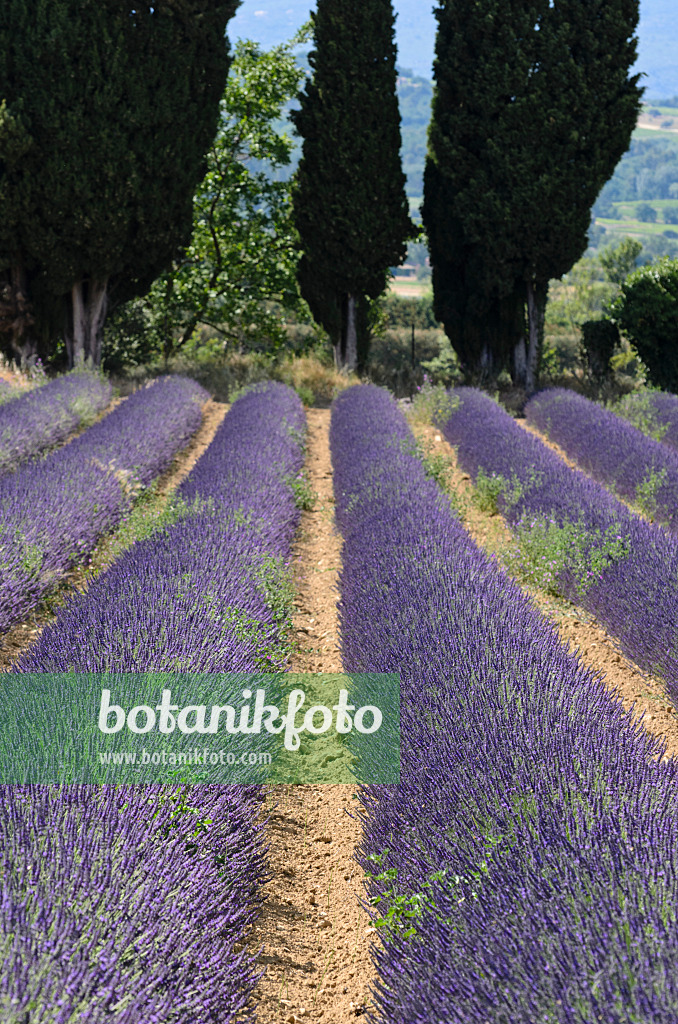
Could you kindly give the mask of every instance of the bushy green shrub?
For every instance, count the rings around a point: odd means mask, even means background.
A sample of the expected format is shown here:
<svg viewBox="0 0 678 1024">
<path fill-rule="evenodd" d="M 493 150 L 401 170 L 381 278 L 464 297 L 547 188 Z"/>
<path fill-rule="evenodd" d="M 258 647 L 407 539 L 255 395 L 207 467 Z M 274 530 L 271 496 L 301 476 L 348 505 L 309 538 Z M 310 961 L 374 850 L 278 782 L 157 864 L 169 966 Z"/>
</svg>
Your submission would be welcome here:
<svg viewBox="0 0 678 1024">
<path fill-rule="evenodd" d="M 601 383 L 610 371 L 610 361 L 620 340 L 619 330 L 616 324 L 608 319 L 586 321 L 581 325 L 582 345 L 582 353 L 588 369 L 594 380 Z"/>
<path fill-rule="evenodd" d="M 611 307 L 611 314 L 620 329 L 634 345 L 647 369 L 652 383 L 669 391 L 676 391 L 678 387 L 678 259 L 664 258 L 640 268 L 631 274 L 621 286 L 620 295 Z"/>
</svg>

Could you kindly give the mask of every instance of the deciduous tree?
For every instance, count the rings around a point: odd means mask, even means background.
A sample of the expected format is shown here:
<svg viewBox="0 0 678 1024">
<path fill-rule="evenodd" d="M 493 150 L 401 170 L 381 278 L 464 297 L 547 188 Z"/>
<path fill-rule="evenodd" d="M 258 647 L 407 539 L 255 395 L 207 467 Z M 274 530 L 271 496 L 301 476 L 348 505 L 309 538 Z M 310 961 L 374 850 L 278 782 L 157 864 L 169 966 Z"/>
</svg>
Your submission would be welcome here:
<svg viewBox="0 0 678 1024">
<path fill-rule="evenodd" d="M 635 270 L 621 285 L 620 294 L 611 309 L 611 314 L 617 325 L 632 343 L 648 369 L 652 383 L 673 392 L 678 391 L 678 259 L 664 258 L 656 262 L 648 264 Z"/>
<path fill-rule="evenodd" d="M 304 75 L 294 55 L 295 46 L 305 38 L 304 32 L 289 43 L 264 51 L 253 41 L 241 40 L 235 45 L 232 65 L 222 101 L 219 129 L 207 156 L 207 173 L 195 194 L 193 234 L 188 248 L 154 284 L 145 302 L 156 326 L 162 328 L 165 355 L 186 343 L 198 325 L 208 325 L 222 335 L 225 343 L 274 345 L 286 339 L 274 303 L 290 309 L 299 307 L 296 267 L 299 255 L 297 236 L 293 225 L 289 183 L 273 180 L 272 172 L 289 164 L 293 141 L 278 125 L 285 106 L 297 93 Z"/>
</svg>

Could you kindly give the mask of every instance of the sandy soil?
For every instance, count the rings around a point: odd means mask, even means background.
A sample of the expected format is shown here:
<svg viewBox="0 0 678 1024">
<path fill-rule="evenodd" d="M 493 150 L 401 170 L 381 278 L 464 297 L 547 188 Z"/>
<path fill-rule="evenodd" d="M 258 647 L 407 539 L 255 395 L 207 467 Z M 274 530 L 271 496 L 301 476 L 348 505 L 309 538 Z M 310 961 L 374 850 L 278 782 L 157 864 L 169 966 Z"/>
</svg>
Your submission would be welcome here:
<svg viewBox="0 0 678 1024">
<path fill-rule="evenodd" d="M 87 564 L 74 567 L 66 576 L 56 591 L 46 597 L 30 614 L 26 619 L 16 624 L 0 638 L 0 671 L 7 671 L 17 659 L 38 637 L 44 627 L 55 619 L 58 610 L 74 592 L 86 590 L 89 581 L 106 568 L 121 552 L 119 531 L 115 531 L 101 539 L 91 555 Z M 169 470 L 157 480 L 156 497 L 148 503 L 147 514 L 151 517 L 159 512 L 165 505 L 170 494 L 188 474 L 211 441 L 228 408 L 210 400 L 204 406 L 201 426 L 183 451 L 178 454 Z"/>
<path fill-rule="evenodd" d="M 609 688 L 619 692 L 626 709 L 634 709 L 635 715 L 642 718 L 644 727 L 654 735 L 660 736 L 667 743 L 667 756 L 678 755 L 678 713 L 671 703 L 662 681 L 644 673 L 621 653 L 616 642 L 594 618 L 570 603 L 528 586 L 524 587 L 544 614 L 554 622 L 561 636 L 573 650 L 578 650 L 586 663 L 602 673 Z M 414 425 L 415 433 L 433 453 L 444 455 L 449 467 L 449 480 L 455 491 L 466 528 L 479 546 L 500 558 L 516 545 L 513 536 L 501 516 L 481 512 L 473 502 L 474 489 L 470 478 L 458 465 L 454 448 L 448 444 L 435 428 Z M 556 451 L 558 446 L 549 443 Z"/>
<path fill-rule="evenodd" d="M 375 933 L 360 902 L 364 895 L 362 872 L 352 857 L 361 834 L 360 816 L 353 786 L 329 785 L 275 786 L 266 796 L 270 815 L 267 827 L 271 875 L 263 911 L 252 938 L 253 947 L 262 950 L 259 961 L 264 972 L 258 991 L 258 1020 L 263 1024 L 319 1018 L 337 1024 L 352 1021 L 364 1013 L 369 1000 L 369 986 L 374 974 L 368 949 Z M 290 668 L 294 672 L 341 672 L 336 605 L 341 539 L 334 527 L 334 504 L 329 443 L 330 410 L 307 410 L 309 431 L 306 469 L 317 498 L 313 511 L 304 512 L 294 552 L 294 570 L 297 592 L 294 625 L 296 645 Z"/>
</svg>

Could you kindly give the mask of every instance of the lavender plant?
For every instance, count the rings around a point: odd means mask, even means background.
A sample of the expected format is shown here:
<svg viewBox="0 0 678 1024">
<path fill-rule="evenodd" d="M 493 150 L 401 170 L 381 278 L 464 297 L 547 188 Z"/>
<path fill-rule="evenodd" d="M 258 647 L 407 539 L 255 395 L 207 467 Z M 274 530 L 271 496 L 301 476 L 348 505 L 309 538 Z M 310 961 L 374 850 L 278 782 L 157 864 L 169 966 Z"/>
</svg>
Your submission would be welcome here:
<svg viewBox="0 0 678 1024">
<path fill-rule="evenodd" d="M 304 465 L 300 444 L 289 429 L 302 430 L 305 424 L 302 404 L 286 386 L 270 384 L 254 389 L 235 402 L 208 449 L 178 491 L 186 509 L 179 521 L 133 545 L 113 566 L 95 580 L 84 595 L 74 597 L 43 632 L 37 646 L 19 662 L 20 671 L 134 672 L 147 670 L 222 672 L 274 667 L 280 653 L 280 630 L 271 612 L 266 583 L 286 562 L 299 516 L 291 481 Z"/>
<path fill-rule="evenodd" d="M 20 396 L 21 393 L 18 388 L 14 387 L 5 380 L 0 377 L 0 405 L 15 398 Z"/>
<path fill-rule="evenodd" d="M 390 1024 L 532 1024 L 536 1021 L 576 1024 L 669 1024 L 678 1014 L 678 984 L 673 966 L 677 939 L 678 854 L 674 839 L 678 816 L 677 761 L 659 761 L 662 745 L 637 726 L 599 679 L 571 653 L 517 585 L 474 545 L 417 458 L 406 450 L 407 426 L 390 397 L 373 387 L 351 388 L 334 402 L 331 433 L 338 521 L 343 534 L 340 613 L 344 668 L 352 672 L 400 672 L 401 681 L 401 785 L 362 789 L 361 800 L 367 812 L 361 858 L 370 876 L 369 892 L 383 945 L 377 953 L 376 1020 Z M 478 403 L 486 426 L 493 417 Z"/>
<path fill-rule="evenodd" d="M 645 514 L 667 526 L 673 533 L 678 532 L 678 454 L 656 440 L 650 438 L 620 417 L 585 398 L 565 389 L 552 389 L 536 395 L 525 407 L 526 420 L 556 443 L 586 472 L 621 496 L 640 507 Z"/>
<path fill-rule="evenodd" d="M 469 387 L 455 390 L 460 405 L 441 427 L 448 441 L 456 447 L 461 466 L 475 479 L 482 473 L 498 482 L 497 503 L 500 511 L 522 539 L 529 539 L 529 532 L 536 523 L 542 540 L 549 530 L 552 541 L 567 537 L 569 542 L 551 545 L 553 590 L 591 612 L 619 642 L 622 651 L 643 669 L 664 676 L 671 699 L 678 705 L 678 626 L 675 613 L 678 575 L 678 540 L 661 528 L 636 516 L 604 487 L 577 470 L 572 470 L 537 438 L 524 430 L 488 396 Z"/>
<path fill-rule="evenodd" d="M 102 535 L 114 527 L 139 491 L 170 465 L 173 457 L 187 442 L 201 422 L 201 406 L 208 394 L 191 380 L 174 377 L 161 379 L 131 396 L 110 414 L 65 447 L 36 462 L 30 463 L 0 480 L 0 631 L 5 630 L 34 607 L 43 595 L 57 583 L 72 566 L 84 559 Z"/>
<path fill-rule="evenodd" d="M 627 420 L 644 433 L 658 441 L 662 442 L 674 450 L 678 450 L 678 397 L 672 394 L 656 391 L 633 392 L 625 397 L 615 406 L 614 412 Z"/>
<path fill-rule="evenodd" d="M 252 994 L 257 977 L 256 961 L 244 944 L 258 908 L 265 869 L 257 790 L 252 786 L 71 788 L 61 792 L 43 787 L 8 789 L 0 803 L 1 887 L 5 959 L 0 981 L 0 1016 L 12 1024 L 59 1024 L 86 1018 L 89 1024 L 186 1024 L 232 1024 L 253 1021 Z M 62 611 L 16 667 L 22 672 L 252 671 L 284 663 L 284 573 L 299 515 L 290 481 L 302 470 L 305 417 L 297 396 L 281 384 L 258 386 L 235 402 L 211 443 L 182 486 L 183 516 L 137 544 Z"/>
<path fill-rule="evenodd" d="M 54 380 L 0 406 L 0 475 L 6 474 L 24 462 L 59 444 L 77 427 L 86 425 L 110 403 L 112 393 L 111 384 L 99 375 L 89 371 L 77 371 Z"/>
</svg>

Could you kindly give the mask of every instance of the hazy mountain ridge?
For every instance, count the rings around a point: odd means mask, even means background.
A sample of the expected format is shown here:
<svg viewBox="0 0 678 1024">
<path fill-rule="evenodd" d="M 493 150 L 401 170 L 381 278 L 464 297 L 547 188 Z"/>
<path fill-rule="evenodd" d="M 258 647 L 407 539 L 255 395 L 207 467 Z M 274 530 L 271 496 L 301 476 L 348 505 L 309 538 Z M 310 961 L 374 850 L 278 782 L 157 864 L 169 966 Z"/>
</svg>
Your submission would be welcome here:
<svg viewBox="0 0 678 1024">
<path fill-rule="evenodd" d="M 648 98 L 661 98 L 678 94 L 678 18 L 676 14 L 676 0 L 641 0 L 641 10 L 639 59 L 636 70 L 644 72 L 646 76 L 643 80 Z M 267 47 L 290 38 L 316 5 L 311 0 L 244 0 L 236 16 L 230 23 L 229 34 L 233 37 L 247 37 L 255 39 Z M 435 36 L 435 22 L 431 0 L 393 0 L 397 16 L 396 27 L 400 66 L 411 69 L 415 74 L 430 78 Z"/>
</svg>

